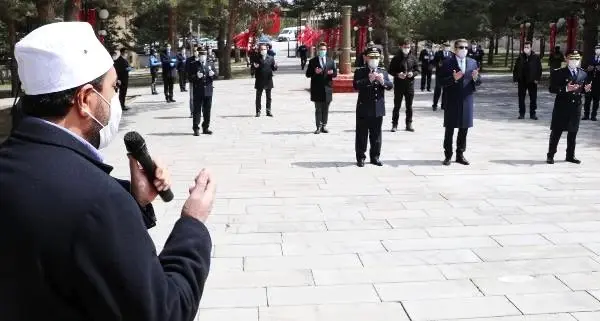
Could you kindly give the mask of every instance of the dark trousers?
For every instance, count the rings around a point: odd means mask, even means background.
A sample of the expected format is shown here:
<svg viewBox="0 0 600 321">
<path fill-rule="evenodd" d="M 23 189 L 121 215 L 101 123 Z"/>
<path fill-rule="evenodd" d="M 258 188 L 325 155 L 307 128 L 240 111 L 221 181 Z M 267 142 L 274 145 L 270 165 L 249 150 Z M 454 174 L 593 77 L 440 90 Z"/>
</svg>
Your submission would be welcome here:
<svg viewBox="0 0 600 321">
<path fill-rule="evenodd" d="M 556 153 L 558 144 L 562 135 L 563 130 L 552 130 L 550 135 L 548 155 L 553 157 Z M 574 158 L 575 154 L 576 139 L 577 133 L 576 131 L 574 132 L 568 132 L 567 137 L 567 143 L 566 158 Z"/>
<path fill-rule="evenodd" d="M 164 92 L 166 100 L 170 100 L 173 99 L 173 92 L 174 78 L 171 76 L 163 75 L 164 87 Z"/>
<path fill-rule="evenodd" d="M 368 141 L 370 141 L 370 160 L 378 160 L 380 156 L 382 141 L 382 125 L 383 117 L 357 117 L 356 121 L 356 125 L 355 148 L 357 161 L 365 160 L 365 154 Z"/>
<path fill-rule="evenodd" d="M 588 95 L 587 94 L 585 98 L 584 111 L 584 118 L 589 118 L 590 116 L 590 107 L 592 107 L 591 110 L 591 118 L 596 118 L 600 103 L 600 93 L 596 93 L 592 92 L 592 93 Z"/>
<path fill-rule="evenodd" d="M 190 87 L 189 94 L 190 99 L 189 103 L 190 115 L 192 115 L 193 117 L 194 111 L 194 88 L 193 83 L 190 83 Z"/>
<path fill-rule="evenodd" d="M 451 158 L 453 154 L 453 144 L 454 128 L 446 127 L 445 132 L 444 143 L 443 143 L 445 155 L 447 158 Z M 457 156 L 462 156 L 466 149 L 466 143 L 468 128 L 459 128 L 458 131 L 457 140 L 456 144 L 458 145 L 456 150 Z"/>
<path fill-rule="evenodd" d="M 318 128 L 322 127 L 326 127 L 328 120 L 329 107 L 331 102 L 315 102 L 315 117 L 316 127 Z"/>
<path fill-rule="evenodd" d="M 128 86 L 128 80 L 122 80 L 119 86 L 119 100 L 122 108 L 125 108 L 125 102 Z"/>
<path fill-rule="evenodd" d="M 439 82 L 439 80 L 436 80 L 435 88 L 434 91 L 434 95 L 433 106 L 437 107 L 440 97 L 441 95 L 441 108 L 443 109 L 445 108 L 446 94 L 446 93 L 442 86 Z"/>
<path fill-rule="evenodd" d="M 532 116 L 536 114 L 537 104 L 537 91 L 538 87 L 536 83 L 532 82 L 531 83 L 519 82 L 518 85 L 519 112 L 520 115 L 524 115 L 526 110 L 525 103 L 525 97 L 528 91 L 530 100 L 530 115 Z"/>
<path fill-rule="evenodd" d="M 186 90 L 186 81 L 187 83 L 186 76 L 186 72 L 184 71 L 178 71 L 179 84 L 181 92 Z"/>
<path fill-rule="evenodd" d="M 307 57 L 302 57 L 300 58 L 301 60 L 301 68 L 303 71 L 307 62 Z"/>
<path fill-rule="evenodd" d="M 203 131 L 208 130 L 210 124 L 210 120 L 212 101 L 212 96 L 204 96 L 196 95 L 193 100 L 193 104 L 194 108 L 193 113 L 193 130 L 198 130 L 200 122 L 201 117 L 203 116 L 202 127 Z"/>
<path fill-rule="evenodd" d="M 265 91 L 266 95 L 266 109 L 267 113 L 271 113 L 271 89 L 264 89 L 260 88 L 262 89 L 256 89 L 256 102 L 255 100 L 256 107 L 256 111 L 258 114 L 261 110 L 262 100 L 262 96 L 263 90 Z"/>
<path fill-rule="evenodd" d="M 405 97 L 406 101 L 405 100 L 406 107 L 406 115 L 405 122 L 407 126 L 412 123 L 413 113 L 413 108 L 414 90 L 406 88 L 397 88 L 394 93 L 394 106 L 392 120 L 392 124 L 395 128 L 398 124 L 399 118 L 399 113 L 401 108 L 402 102 Z M 412 84 L 409 85 L 412 86 Z"/>
<path fill-rule="evenodd" d="M 422 92 L 425 88 L 429 91 L 431 89 L 432 71 L 428 68 L 430 67 L 422 67 L 421 70 L 421 76 L 422 74 L 421 83 L 421 88 Z"/>
<path fill-rule="evenodd" d="M 153 94 L 157 93 L 156 88 L 157 72 L 151 72 L 151 88 L 152 94 Z"/>
</svg>

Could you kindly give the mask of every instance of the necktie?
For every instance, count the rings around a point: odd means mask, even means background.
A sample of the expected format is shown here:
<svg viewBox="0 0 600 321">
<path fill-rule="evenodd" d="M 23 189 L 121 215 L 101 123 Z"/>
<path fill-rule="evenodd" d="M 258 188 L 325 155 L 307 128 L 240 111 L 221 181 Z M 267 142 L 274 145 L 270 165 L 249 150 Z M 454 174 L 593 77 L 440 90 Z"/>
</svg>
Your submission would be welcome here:
<svg viewBox="0 0 600 321">
<path fill-rule="evenodd" d="M 322 67 L 325 68 L 326 66 L 325 60 L 323 57 L 321 60 Z"/>
<path fill-rule="evenodd" d="M 573 79 L 576 79 L 577 78 L 577 74 L 576 70 L 573 70 L 571 71 Z"/>
</svg>

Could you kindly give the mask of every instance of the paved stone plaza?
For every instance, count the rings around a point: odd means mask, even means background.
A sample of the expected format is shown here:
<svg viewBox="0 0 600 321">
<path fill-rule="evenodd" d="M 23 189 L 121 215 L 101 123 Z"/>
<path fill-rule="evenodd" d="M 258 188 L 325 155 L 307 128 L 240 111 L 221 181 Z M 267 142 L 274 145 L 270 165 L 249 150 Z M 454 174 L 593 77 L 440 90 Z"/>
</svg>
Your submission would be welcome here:
<svg viewBox="0 0 600 321">
<path fill-rule="evenodd" d="M 211 168 L 218 183 L 217 201 L 208 223 L 214 241 L 213 260 L 198 319 L 204 321 L 414 321 L 437 320 L 542 321 L 600 321 L 600 123 L 582 122 L 576 155 L 584 162 L 579 166 L 563 162 L 566 136 L 561 142 L 555 166 L 545 164 L 552 98 L 544 87 L 540 87 L 539 120 L 517 120 L 516 89 L 508 76 L 483 76 L 484 84 L 476 95 L 475 127 L 469 132 L 466 156 L 473 164 L 467 167 L 454 163 L 449 167 L 442 166 L 442 112 L 431 111 L 432 93 L 416 92 L 414 132 L 391 133 L 392 92 L 388 94 L 388 114 L 384 120 L 382 167 L 356 168 L 354 152 L 355 94 L 336 94 L 330 111 L 329 134 L 314 135 L 314 108 L 309 98 L 307 81 L 292 61 L 281 61 L 281 72 L 276 76 L 273 94 L 273 118 L 255 118 L 253 80 L 217 81 L 213 105 L 212 136 L 193 137 L 186 93 L 176 93 L 177 104 L 163 104 L 163 95 L 151 96 L 149 88 L 130 89 L 131 95 L 139 95 L 125 114 L 120 138 L 105 151 L 107 162 L 116 165 L 115 176 L 129 177 L 122 135 L 132 129 L 144 134 L 152 154 L 167 163 L 173 176 L 174 202 L 155 202 L 159 225 L 150 231 L 159 251 L 180 213 L 190 183 L 201 168 Z"/>
</svg>

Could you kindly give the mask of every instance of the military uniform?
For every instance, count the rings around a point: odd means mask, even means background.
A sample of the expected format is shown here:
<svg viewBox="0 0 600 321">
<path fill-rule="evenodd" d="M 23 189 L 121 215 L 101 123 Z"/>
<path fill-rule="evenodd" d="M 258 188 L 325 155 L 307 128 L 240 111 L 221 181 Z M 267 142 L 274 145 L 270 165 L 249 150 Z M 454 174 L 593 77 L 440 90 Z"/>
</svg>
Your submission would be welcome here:
<svg viewBox="0 0 600 321">
<path fill-rule="evenodd" d="M 432 74 L 434 66 L 435 66 L 434 61 L 434 54 L 430 48 L 426 48 L 421 51 L 419 58 L 421 65 L 421 76 L 422 74 L 421 83 L 421 91 L 427 90 L 427 91 L 431 91 L 431 86 Z"/>
<path fill-rule="evenodd" d="M 478 46 L 474 43 L 468 51 L 467 56 L 468 57 L 475 60 L 477 62 L 478 68 L 482 69 L 481 68 L 483 64 L 483 59 L 485 54 L 483 50 Z"/>
<path fill-rule="evenodd" d="M 371 163 L 378 166 L 383 166 L 379 159 L 381 150 L 382 140 L 382 121 L 385 114 L 385 90 L 390 90 L 394 87 L 387 72 L 378 67 L 373 68 L 369 66 L 367 60 L 367 66 L 362 68 L 357 69 L 354 75 L 353 84 L 354 89 L 359 91 L 356 110 L 356 125 L 355 148 L 357 163 L 358 167 L 364 167 L 365 155 L 368 140 L 370 140 L 370 159 Z M 374 59 L 378 60 L 381 56 L 376 47 L 370 47 L 366 53 L 368 60 Z M 383 80 L 378 79 L 370 80 L 371 74 L 376 75 L 382 74 Z"/>
<path fill-rule="evenodd" d="M 182 92 L 186 92 L 186 82 L 187 78 L 186 73 L 186 57 L 184 49 L 182 49 L 177 55 L 177 69 L 179 81 L 180 91 Z"/>
<path fill-rule="evenodd" d="M 591 110 L 591 121 L 597 121 L 597 113 L 599 108 L 600 102 L 600 55 L 596 55 L 588 61 L 587 71 L 589 78 L 589 80 L 592 84 L 592 89 L 590 93 L 586 95 L 585 99 L 584 110 L 584 115 L 582 120 L 586 120 L 590 119 L 590 108 Z M 600 50 L 600 45 L 595 46 L 595 50 Z"/>
<path fill-rule="evenodd" d="M 568 66 L 554 71 L 552 79 L 551 92 L 556 94 L 556 97 L 552 114 L 551 129 L 547 159 L 547 163 L 554 164 L 554 156 L 557 151 L 557 146 L 563 131 L 568 131 L 567 142 L 566 161 L 579 164 L 579 160 L 575 158 L 575 153 L 576 137 L 579 127 L 582 108 L 582 97 L 589 81 L 587 81 L 588 75 L 582 68 L 572 68 Z M 581 57 L 577 51 L 572 51 L 567 56 L 567 60 L 581 60 Z M 573 85 L 578 85 L 575 88 L 571 87 Z"/>
<path fill-rule="evenodd" d="M 187 70 L 188 76 L 193 87 L 192 91 L 193 95 L 192 99 L 193 103 L 193 110 L 192 114 L 194 135 L 199 136 L 199 129 L 200 119 L 203 114 L 202 133 L 210 135 L 213 132 L 209 130 L 212 102 L 213 90 L 213 82 L 217 77 L 217 75 L 214 64 L 208 60 L 204 62 L 198 58 L 189 62 Z M 197 53 L 206 56 L 206 51 L 201 50 Z"/>
<path fill-rule="evenodd" d="M 173 54 L 170 50 L 165 50 L 161 55 L 162 73 L 164 85 L 164 90 L 165 98 L 168 103 L 175 102 L 173 98 L 173 90 L 174 80 L 178 71 L 176 67 L 177 63 L 177 56 Z"/>
<path fill-rule="evenodd" d="M 435 112 L 437 110 L 438 102 L 441 96 L 441 109 L 444 109 L 445 105 L 446 97 L 446 93 L 441 82 L 442 75 L 443 69 L 443 65 L 445 61 L 453 57 L 455 55 L 450 51 L 440 50 L 434 54 L 434 64 L 436 68 L 436 78 L 435 82 L 434 95 L 432 108 Z M 451 45 L 448 43 L 444 43 L 445 48 Z"/>
</svg>

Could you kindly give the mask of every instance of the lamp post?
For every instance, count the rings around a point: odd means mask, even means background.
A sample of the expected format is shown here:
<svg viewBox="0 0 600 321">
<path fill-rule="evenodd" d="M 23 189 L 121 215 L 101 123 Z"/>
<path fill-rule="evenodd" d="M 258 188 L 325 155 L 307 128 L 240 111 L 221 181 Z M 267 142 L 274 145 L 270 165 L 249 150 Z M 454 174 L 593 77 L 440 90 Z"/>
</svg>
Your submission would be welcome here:
<svg viewBox="0 0 600 321">
<path fill-rule="evenodd" d="M 372 35 L 373 27 L 369 26 L 368 28 L 369 34 L 369 41 L 372 41 Z"/>
</svg>

